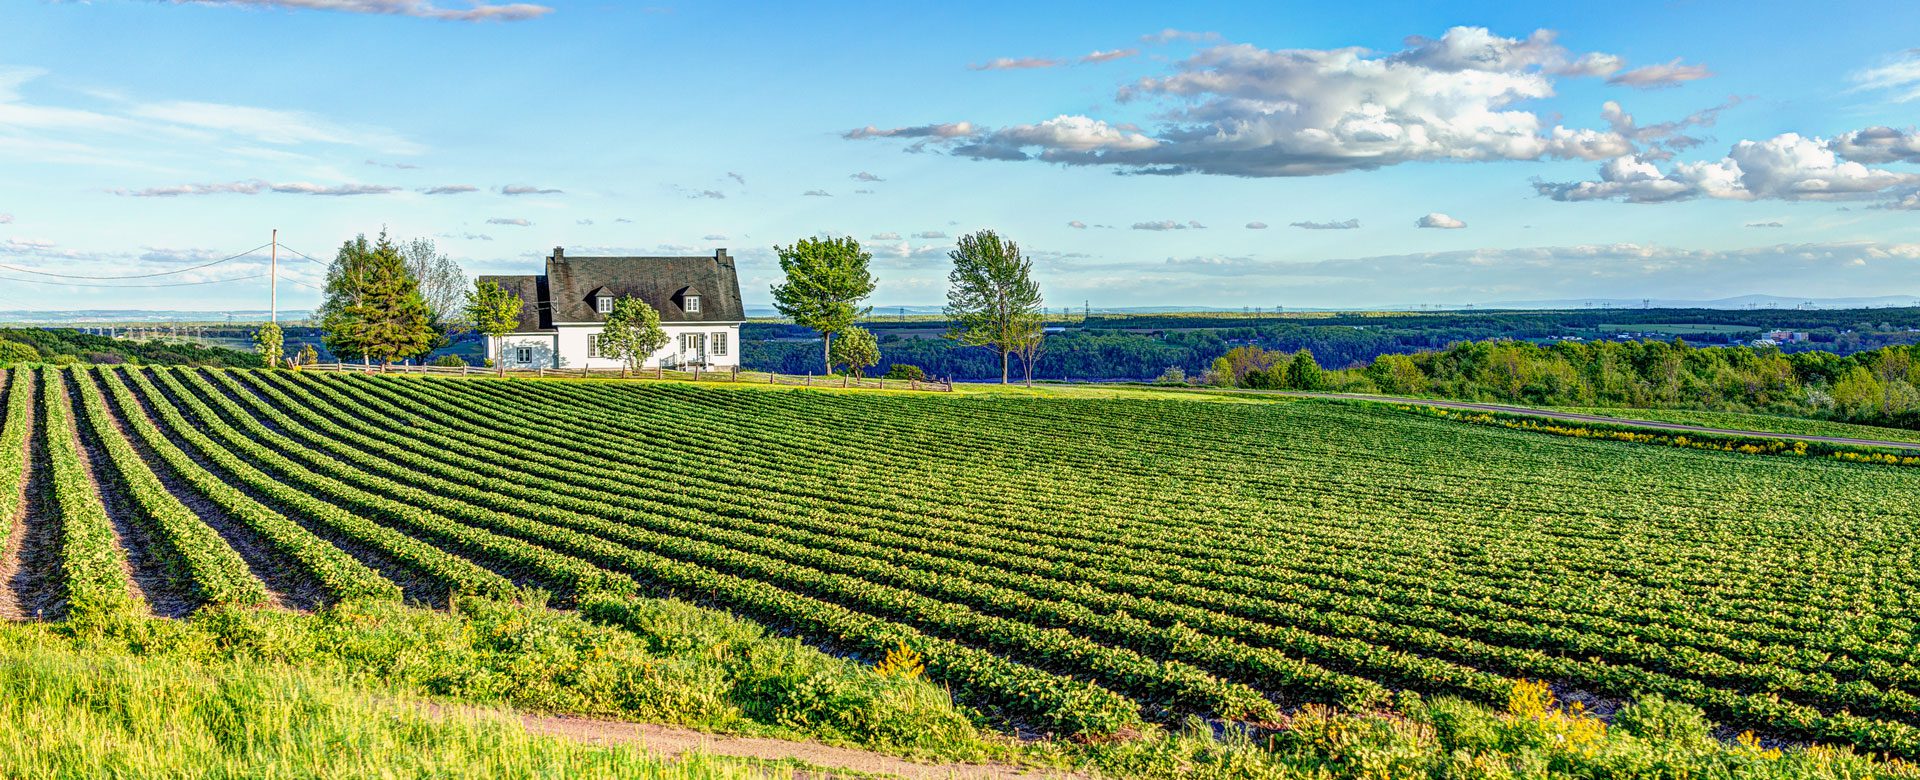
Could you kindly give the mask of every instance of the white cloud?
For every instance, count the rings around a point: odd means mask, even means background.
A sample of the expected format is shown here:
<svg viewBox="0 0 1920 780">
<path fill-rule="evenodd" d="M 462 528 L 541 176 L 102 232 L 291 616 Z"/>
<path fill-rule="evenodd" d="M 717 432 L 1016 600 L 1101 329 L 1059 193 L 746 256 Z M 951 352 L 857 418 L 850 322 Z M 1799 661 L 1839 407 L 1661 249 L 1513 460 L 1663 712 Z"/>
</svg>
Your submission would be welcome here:
<svg viewBox="0 0 1920 780">
<path fill-rule="evenodd" d="M 1750 222 L 1744 225 L 1748 228 L 1781 228 L 1785 226 L 1781 221 L 1766 221 L 1764 222 Z"/>
<path fill-rule="evenodd" d="M 1260 230 L 1264 230 L 1269 227 L 1265 222 L 1258 221 L 1247 222 L 1245 226 L 1246 229 Z"/>
<path fill-rule="evenodd" d="M 1170 75 L 1141 79 L 1119 90 L 1121 102 L 1153 100 L 1170 104 L 1158 115 L 1165 122 L 1151 133 L 1085 115 L 1062 115 L 1039 123 L 961 130 L 960 123 L 883 131 L 871 127 L 846 134 L 848 138 L 905 137 L 921 139 L 911 150 L 938 145 L 956 155 L 988 160 L 1038 160 L 1062 164 L 1112 166 L 1123 172 L 1154 174 L 1200 173 L 1252 177 L 1322 175 L 1419 161 L 1606 159 L 1640 151 L 1631 139 L 1613 130 L 1554 127 L 1520 104 L 1553 96 L 1554 74 L 1597 74 L 1606 70 L 1609 55 L 1588 55 L 1571 63 L 1551 32 L 1541 31 L 1524 38 L 1502 38 L 1483 28 L 1455 27 L 1436 39 L 1412 38 L 1402 51 L 1378 55 L 1361 48 L 1268 50 L 1245 44 L 1213 45 L 1176 64 Z"/>
<path fill-rule="evenodd" d="M 1219 40 L 1221 36 L 1215 32 L 1205 32 L 1185 31 L 1172 28 L 1166 28 L 1158 32 L 1142 35 L 1139 40 L 1144 43 L 1155 44 L 1162 44 L 1178 41 L 1193 42 L 1212 41 Z"/>
<path fill-rule="evenodd" d="M 487 224 L 507 226 L 513 226 L 524 227 L 532 225 L 531 221 L 523 218 L 491 218 L 487 220 Z"/>
<path fill-rule="evenodd" d="M 1158 221 L 1132 223 L 1131 228 L 1137 230 L 1162 231 L 1174 230 L 1205 229 L 1204 225 L 1195 220 L 1190 220 L 1184 223 L 1174 220 L 1162 220 Z"/>
<path fill-rule="evenodd" d="M 912 234 L 912 238 L 919 239 L 945 239 L 949 237 L 945 232 L 939 231 L 923 231 Z"/>
<path fill-rule="evenodd" d="M 1340 221 L 1302 221 L 1290 223 L 1291 227 L 1314 230 L 1336 230 L 1357 229 L 1361 227 L 1358 217 Z"/>
<path fill-rule="evenodd" d="M 1890 99 L 1896 102 L 1908 102 L 1920 100 L 1920 49 L 1909 49 L 1885 60 L 1881 65 L 1852 73 L 1850 78 L 1855 84 L 1853 90 L 1879 90 L 1888 92 Z"/>
<path fill-rule="evenodd" d="M 193 101 L 168 101 L 133 105 L 128 111 L 128 115 L 142 119 L 227 133 L 277 145 L 294 145 L 312 143 L 364 147 L 392 154 L 419 154 L 423 147 L 389 130 L 370 127 L 354 127 L 340 124 L 307 112 Z"/>
<path fill-rule="evenodd" d="M 1466 223 L 1443 213 L 1433 212 L 1422 217 L 1415 223 L 1418 228 L 1448 229 L 1459 229 L 1467 227 Z"/>
<path fill-rule="evenodd" d="M 13 215 L 9 213 L 0 213 L 0 224 L 12 224 L 15 220 Z"/>
<path fill-rule="evenodd" d="M 1612 54 L 1594 52 L 1583 55 L 1577 59 L 1553 70 L 1554 74 L 1572 77 L 1606 77 L 1622 69 L 1625 63 L 1621 57 Z"/>
<path fill-rule="evenodd" d="M 720 191 L 714 190 L 702 190 L 689 195 L 689 199 L 725 199 L 726 195 Z"/>
<path fill-rule="evenodd" d="M 725 241 L 729 240 L 728 236 L 723 234 L 708 234 L 702 237 L 704 241 Z"/>
<path fill-rule="evenodd" d="M 986 63 L 969 64 L 967 69 L 979 71 L 992 70 L 1032 69 L 1058 67 L 1067 64 L 1064 60 L 1037 57 L 1009 58 L 996 58 Z"/>
<path fill-rule="evenodd" d="M 266 193 L 299 194 L 327 196 L 347 196 L 385 194 L 399 191 L 399 187 L 382 185 L 354 184 L 323 185 L 310 182 L 295 182 L 277 183 L 257 179 L 245 181 L 218 183 L 196 183 L 132 190 L 113 190 L 115 194 L 137 197 L 175 197 L 180 196 L 230 194 L 255 195 Z"/>
<path fill-rule="evenodd" d="M 595 224 L 594 220 L 586 218 L 576 220 L 576 224 L 582 226 L 591 226 Z"/>
<path fill-rule="evenodd" d="M 165 0 L 171 4 L 222 5 L 243 7 L 333 11 L 364 14 L 404 16 L 447 21 L 517 21 L 538 18 L 554 11 L 551 7 L 529 3 L 507 3 L 499 4 L 475 1 L 466 3 L 464 8 L 445 8 L 427 0 Z"/>
<path fill-rule="evenodd" d="M 727 172 L 726 176 L 744 187 L 747 183 L 746 180 L 742 174 L 729 171 L 731 172 Z"/>
<path fill-rule="evenodd" d="M 531 185 L 514 184 L 516 185 L 506 185 L 499 188 L 500 194 L 512 196 L 543 194 L 561 194 L 563 190 L 548 188 L 543 188 Z"/>
<path fill-rule="evenodd" d="M 1085 229 L 1089 226 L 1084 221 L 1078 220 L 1072 220 L 1067 223 L 1068 226 L 1075 229 Z"/>
<path fill-rule="evenodd" d="M 949 250 L 948 246 L 929 244 L 914 246 L 905 240 L 891 243 L 881 243 L 865 248 L 876 258 L 907 260 L 918 258 L 944 255 Z"/>
<path fill-rule="evenodd" d="M 817 190 L 809 190 L 803 193 L 803 196 L 820 197 L 831 197 L 831 193 L 821 190 L 815 189 Z"/>
<path fill-rule="evenodd" d="M 1676 58 L 1665 64 L 1649 65 L 1619 73 L 1607 79 L 1607 83 L 1643 89 L 1670 87 L 1686 82 L 1708 78 L 1714 75 L 1705 65 L 1684 65 L 1680 58 Z"/>
<path fill-rule="evenodd" d="M 898 232 L 883 232 L 870 235 L 869 240 L 874 241 L 898 241 L 902 238 Z"/>
<path fill-rule="evenodd" d="M 860 171 L 849 176 L 852 180 L 864 182 L 880 182 L 886 180 L 881 177 L 866 171 Z"/>
<path fill-rule="evenodd" d="M 423 194 L 430 195 L 444 195 L 469 193 L 478 191 L 478 187 L 471 185 L 459 184 L 461 185 L 443 185 L 426 188 L 419 191 Z"/>
<path fill-rule="evenodd" d="M 1090 64 L 1108 62 L 1137 56 L 1141 50 L 1129 48 L 1130 49 L 1096 50 L 1079 58 L 1078 62 L 1082 64 Z"/>
<path fill-rule="evenodd" d="M 1901 162 L 1920 163 L 1920 133 L 1911 128 L 1903 130 L 1882 126 L 1876 126 L 1842 134 L 1832 141 L 1831 148 L 1842 157 L 1862 163 L 1882 163 Z"/>
<path fill-rule="evenodd" d="M 982 130 L 968 121 L 951 123 L 900 127 L 888 129 L 881 129 L 871 125 L 843 133 L 841 137 L 852 140 L 874 138 L 943 138 L 947 139 L 969 137 Z"/>
<path fill-rule="evenodd" d="M 1678 163 L 1663 171 L 1642 157 L 1620 157 L 1603 163 L 1598 180 L 1575 182 L 1536 182 L 1537 192 L 1561 201 L 1617 200 L 1640 203 L 1668 202 L 1704 198 L 1739 200 L 1834 200 L 1867 198 L 1899 186 L 1920 183 L 1920 175 L 1869 168 L 1861 163 L 1839 159 L 1829 141 L 1787 133 L 1762 141 L 1741 140 L 1721 160 Z"/>
</svg>

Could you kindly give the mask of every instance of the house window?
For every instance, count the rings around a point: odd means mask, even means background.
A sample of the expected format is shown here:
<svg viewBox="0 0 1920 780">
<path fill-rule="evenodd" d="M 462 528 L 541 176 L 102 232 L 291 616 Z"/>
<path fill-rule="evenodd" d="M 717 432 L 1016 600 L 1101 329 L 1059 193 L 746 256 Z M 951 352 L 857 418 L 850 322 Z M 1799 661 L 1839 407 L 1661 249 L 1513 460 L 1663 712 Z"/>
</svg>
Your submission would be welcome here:
<svg viewBox="0 0 1920 780">
<path fill-rule="evenodd" d="M 612 296 L 602 296 L 598 296 L 596 301 L 598 314 L 612 314 L 614 301 Z"/>
<path fill-rule="evenodd" d="M 727 332 L 713 332 L 710 337 L 710 351 L 713 356 L 725 356 L 727 353 Z"/>
<path fill-rule="evenodd" d="M 519 364 L 529 364 L 533 362 L 533 348 L 528 346 L 520 346 L 515 348 L 515 362 Z"/>
<path fill-rule="evenodd" d="M 701 313 L 701 303 L 700 296 L 696 295 L 689 295 L 685 297 L 684 311 L 687 313 Z"/>
<path fill-rule="evenodd" d="M 593 358 L 601 357 L 601 335 L 589 335 L 587 339 L 588 357 Z"/>
</svg>

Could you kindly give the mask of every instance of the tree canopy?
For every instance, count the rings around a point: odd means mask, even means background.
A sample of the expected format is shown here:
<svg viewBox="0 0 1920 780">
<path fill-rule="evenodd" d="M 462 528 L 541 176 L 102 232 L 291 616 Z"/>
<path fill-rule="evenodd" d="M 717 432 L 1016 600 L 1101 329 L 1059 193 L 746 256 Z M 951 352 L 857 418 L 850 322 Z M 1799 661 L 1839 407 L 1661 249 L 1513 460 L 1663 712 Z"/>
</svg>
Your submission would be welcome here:
<svg viewBox="0 0 1920 780">
<path fill-rule="evenodd" d="M 390 363 L 395 360 L 420 356 L 432 350 L 438 333 L 432 324 L 430 310 L 406 264 L 404 256 L 383 233 L 371 246 L 363 235 L 344 243 L 328 273 L 326 297 L 320 310 L 324 345 L 337 356 Z"/>
<path fill-rule="evenodd" d="M 875 282 L 868 268 L 872 256 L 852 237 L 803 239 L 787 247 L 775 247 L 786 281 L 771 288 L 776 310 L 795 323 L 819 332 L 823 338 L 822 355 L 827 373 L 831 373 L 833 365 L 832 340 L 868 313 L 872 307 L 859 306 L 874 290 Z"/>
<path fill-rule="evenodd" d="M 877 364 L 881 358 L 878 342 L 872 333 L 862 328 L 855 326 L 846 329 L 840 334 L 840 338 L 832 343 L 831 351 L 830 366 L 845 366 L 848 373 L 855 377 L 864 377 L 866 369 Z"/>
<path fill-rule="evenodd" d="M 661 326 L 658 311 L 642 300 L 631 297 L 623 297 L 614 302 L 612 312 L 607 315 L 599 341 L 599 353 L 605 357 L 622 360 L 624 373 L 644 365 L 646 359 L 668 343 L 668 336 Z"/>
<path fill-rule="evenodd" d="M 277 323 L 269 322 L 262 325 L 253 335 L 253 342 L 267 368 L 281 368 L 284 355 L 284 335 Z"/>
<path fill-rule="evenodd" d="M 524 303 L 523 299 L 490 280 L 476 280 L 474 288 L 465 294 L 464 318 L 474 329 L 488 337 L 496 358 L 494 362 L 499 372 L 504 373 L 504 352 L 500 344 L 500 339 L 517 328 Z"/>
</svg>

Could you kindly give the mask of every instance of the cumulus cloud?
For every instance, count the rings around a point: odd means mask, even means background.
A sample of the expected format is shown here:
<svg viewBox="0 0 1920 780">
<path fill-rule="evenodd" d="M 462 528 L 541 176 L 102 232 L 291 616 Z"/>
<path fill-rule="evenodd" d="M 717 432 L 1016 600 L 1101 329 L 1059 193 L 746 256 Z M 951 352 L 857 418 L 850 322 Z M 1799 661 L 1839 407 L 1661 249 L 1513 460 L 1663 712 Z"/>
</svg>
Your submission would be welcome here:
<svg viewBox="0 0 1920 780">
<path fill-rule="evenodd" d="M 1574 182 L 1535 182 L 1537 192 L 1560 201 L 1617 200 L 1638 203 L 1655 203 L 1706 198 L 1736 200 L 1837 200 L 1869 198 L 1894 188 L 1920 182 L 1920 175 L 1870 168 L 1858 162 L 1841 159 L 1834 150 L 1834 142 L 1787 133 L 1763 141 L 1741 140 L 1720 160 L 1676 163 L 1663 170 L 1643 157 L 1621 157 L 1602 163 L 1598 180 Z"/>
<path fill-rule="evenodd" d="M 404 16 L 447 21 L 519 21 L 537 18 L 553 12 L 551 7 L 529 3 L 492 3 L 475 1 L 464 3 L 465 7 L 447 8 L 426 0 L 165 0 L 170 4 L 222 5 L 242 7 L 332 11 L 364 14 Z"/>
<path fill-rule="evenodd" d="M 1920 190 L 1907 192 L 1903 195 L 1896 195 L 1894 199 L 1875 204 L 1869 208 L 1896 210 L 1909 210 L 1920 211 Z"/>
<path fill-rule="evenodd" d="M 1080 220 L 1073 220 L 1066 223 L 1070 228 L 1079 229 L 1085 229 L 1088 227 L 1087 223 Z"/>
<path fill-rule="evenodd" d="M 500 194 L 512 196 L 543 194 L 561 194 L 563 190 L 547 188 L 543 188 L 531 185 L 523 185 L 517 184 L 504 186 L 499 189 Z"/>
<path fill-rule="evenodd" d="M 868 182 L 880 182 L 886 180 L 881 177 L 866 171 L 861 171 L 848 176 L 855 181 Z"/>
<path fill-rule="evenodd" d="M 1853 90 L 1878 90 L 1887 92 L 1894 102 L 1908 102 L 1920 100 L 1920 49 L 1909 49 L 1886 59 L 1881 65 L 1853 73 L 1850 77 L 1855 85 Z"/>
<path fill-rule="evenodd" d="M 702 190 L 688 195 L 692 199 L 725 199 L 726 195 L 720 191 L 714 190 Z"/>
<path fill-rule="evenodd" d="M 919 239 L 944 239 L 950 237 L 944 231 L 922 231 L 912 234 L 912 238 Z"/>
<path fill-rule="evenodd" d="M 831 197 L 831 193 L 824 190 L 814 189 L 816 190 L 809 190 L 803 193 L 803 196 L 818 197 Z"/>
<path fill-rule="evenodd" d="M 876 241 L 898 241 L 902 238 L 898 232 L 883 232 L 870 235 L 869 240 Z"/>
<path fill-rule="evenodd" d="M 1139 49 L 1128 48 L 1130 49 L 1096 50 L 1078 59 L 1080 64 L 1090 64 L 1106 62 L 1133 57 L 1140 53 Z"/>
<path fill-rule="evenodd" d="M 1066 165 L 1110 166 L 1124 173 L 1169 175 L 1195 173 L 1252 177 L 1322 175 L 1420 161 L 1607 159 L 1639 151 L 1631 139 L 1614 130 L 1569 128 L 1552 124 L 1522 105 L 1552 96 L 1554 75 L 1598 75 L 1612 66 L 1606 56 L 1571 57 L 1546 30 L 1521 38 L 1500 37 L 1483 28 L 1455 27 L 1438 38 L 1411 37 L 1402 51 L 1380 54 L 1359 48 L 1268 50 L 1244 44 L 1210 46 L 1177 63 L 1170 74 L 1140 79 L 1119 89 L 1117 100 L 1163 102 L 1160 127 L 1150 131 L 1085 115 L 1061 115 L 1048 120 L 993 129 L 954 124 L 884 131 L 871 128 L 847 133 L 848 138 L 904 136 L 920 140 L 912 149 L 943 148 L 955 155 L 985 160 L 1037 160 Z"/>
<path fill-rule="evenodd" d="M 1555 74 L 1573 77 L 1604 77 L 1612 75 L 1624 67 L 1625 61 L 1617 55 L 1598 52 L 1586 53 L 1573 61 L 1552 70 Z"/>
<path fill-rule="evenodd" d="M 1132 224 L 1131 228 L 1137 230 L 1164 231 L 1172 230 L 1205 229 L 1204 225 L 1195 220 L 1190 220 L 1184 223 L 1174 220 L 1161 220 L 1149 222 L 1137 222 Z"/>
<path fill-rule="evenodd" d="M 875 258 L 902 260 L 910 260 L 923 257 L 942 256 L 947 252 L 948 246 L 929 244 L 916 246 L 904 240 L 898 242 L 877 244 L 866 248 Z"/>
<path fill-rule="evenodd" d="M 441 185 L 420 190 L 421 194 L 432 195 L 444 195 L 469 193 L 478 191 L 478 187 L 471 185 Z"/>
<path fill-rule="evenodd" d="M 244 181 L 220 183 L 196 183 L 132 190 L 119 189 L 113 191 L 120 195 L 138 197 L 168 197 L 229 194 L 255 195 L 266 193 L 297 194 L 327 196 L 347 196 L 385 194 L 399 191 L 399 187 L 381 185 L 355 184 L 322 185 L 309 182 L 297 182 L 277 183 L 257 179 Z"/>
<path fill-rule="evenodd" d="M 1340 221 L 1302 221 L 1290 223 L 1291 227 L 1314 230 L 1338 230 L 1357 229 L 1361 227 L 1358 217 Z"/>
<path fill-rule="evenodd" d="M 1912 128 L 1901 130 L 1883 126 L 1876 126 L 1842 134 L 1833 140 L 1830 147 L 1836 154 L 1847 159 L 1864 163 L 1884 163 L 1899 162 L 1920 163 L 1920 134 Z"/>
<path fill-rule="evenodd" d="M 1422 217 L 1416 221 L 1416 227 L 1422 228 L 1445 229 L 1460 229 L 1468 226 L 1464 222 L 1443 213 L 1433 212 Z"/>
<path fill-rule="evenodd" d="M 1064 60 L 1036 57 L 1008 58 L 1002 57 L 987 62 L 968 65 L 968 69 L 977 71 L 996 70 L 1051 68 L 1067 64 Z"/>
<path fill-rule="evenodd" d="M 507 226 L 513 226 L 524 227 L 532 225 L 531 221 L 523 218 L 491 218 L 487 220 L 487 224 Z"/>
<path fill-rule="evenodd" d="M 1266 230 L 1269 226 L 1265 223 L 1261 221 L 1246 222 L 1245 229 L 1262 230 Z"/>
<path fill-rule="evenodd" d="M 1679 57 L 1667 63 L 1644 66 L 1618 73 L 1607 79 L 1608 84 L 1627 86 L 1642 89 L 1662 88 L 1676 86 L 1685 82 L 1705 79 L 1715 75 L 1704 65 L 1684 65 Z"/>
</svg>

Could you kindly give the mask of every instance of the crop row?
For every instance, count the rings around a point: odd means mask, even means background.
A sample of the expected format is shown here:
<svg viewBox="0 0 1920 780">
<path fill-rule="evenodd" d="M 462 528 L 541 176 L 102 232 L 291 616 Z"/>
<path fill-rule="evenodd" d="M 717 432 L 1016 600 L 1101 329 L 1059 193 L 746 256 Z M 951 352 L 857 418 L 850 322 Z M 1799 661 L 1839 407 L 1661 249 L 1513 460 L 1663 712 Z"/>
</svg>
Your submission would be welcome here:
<svg viewBox="0 0 1920 780">
<path fill-rule="evenodd" d="M 144 605 L 133 591 L 127 577 L 128 561 L 78 448 L 61 371 L 42 368 L 40 389 L 41 429 L 50 466 L 51 489 L 58 516 L 58 564 L 68 618 L 85 622 L 144 612 Z"/>
</svg>

